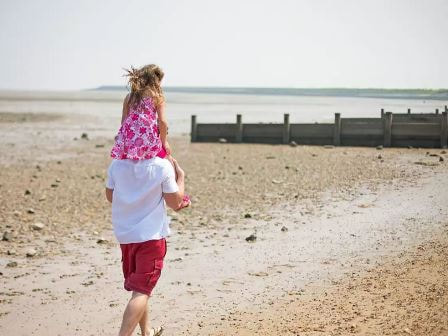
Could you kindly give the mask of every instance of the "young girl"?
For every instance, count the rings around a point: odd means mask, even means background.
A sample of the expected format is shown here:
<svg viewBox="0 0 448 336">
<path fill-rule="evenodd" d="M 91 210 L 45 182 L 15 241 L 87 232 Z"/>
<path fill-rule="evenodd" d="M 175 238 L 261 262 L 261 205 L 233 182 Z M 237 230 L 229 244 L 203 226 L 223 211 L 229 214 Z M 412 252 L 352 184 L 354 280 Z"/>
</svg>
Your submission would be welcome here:
<svg viewBox="0 0 448 336">
<path fill-rule="evenodd" d="M 123 109 L 121 122 L 121 126 L 116 137 L 115 143 L 111 151 L 111 157 L 120 160 L 126 159 L 135 160 L 144 160 L 151 159 L 157 156 L 161 158 L 167 158 L 172 164 L 171 149 L 167 140 L 168 128 L 167 122 L 165 116 L 165 105 L 163 93 L 161 87 L 161 82 L 164 76 L 162 69 L 158 65 L 150 64 L 138 69 L 131 67 L 131 70 L 127 70 L 127 74 L 131 91 L 126 97 L 123 104 Z M 189 206 L 191 203 L 189 196 L 185 195 L 182 205 L 178 210 Z"/>
</svg>

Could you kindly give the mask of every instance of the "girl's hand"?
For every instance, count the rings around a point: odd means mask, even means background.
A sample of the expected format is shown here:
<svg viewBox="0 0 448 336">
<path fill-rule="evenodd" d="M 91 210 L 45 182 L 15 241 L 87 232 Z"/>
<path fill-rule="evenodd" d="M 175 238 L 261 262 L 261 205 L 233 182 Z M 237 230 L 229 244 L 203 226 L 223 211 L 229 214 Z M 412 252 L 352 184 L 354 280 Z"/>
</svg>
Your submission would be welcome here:
<svg viewBox="0 0 448 336">
<path fill-rule="evenodd" d="M 169 143 L 166 141 L 163 145 L 164 148 L 168 157 L 169 156 L 171 155 L 171 149 Z"/>
</svg>

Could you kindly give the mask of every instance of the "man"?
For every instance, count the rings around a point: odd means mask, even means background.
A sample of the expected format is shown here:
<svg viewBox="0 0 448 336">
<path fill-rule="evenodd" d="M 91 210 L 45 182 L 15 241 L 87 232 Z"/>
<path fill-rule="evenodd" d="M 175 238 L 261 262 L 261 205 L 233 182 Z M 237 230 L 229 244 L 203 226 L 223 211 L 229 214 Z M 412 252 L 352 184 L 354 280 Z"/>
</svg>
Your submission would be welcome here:
<svg viewBox="0 0 448 336">
<path fill-rule="evenodd" d="M 169 233 L 169 224 L 165 204 L 176 211 L 182 207 L 184 192 L 184 172 L 173 158 L 173 165 L 167 160 L 156 157 L 152 159 L 139 161 L 125 160 L 113 160 L 108 169 L 108 178 L 106 184 L 106 199 L 112 203 L 112 221 L 115 235 L 120 245 L 122 253 L 122 263 L 124 278 L 124 288 L 132 292 L 132 296 L 125 310 L 119 336 L 131 336 L 138 323 L 140 326 L 142 336 L 159 336 L 163 331 L 163 327 L 147 328 L 147 305 L 149 297 L 160 276 L 166 251 L 166 237 Z"/>
</svg>

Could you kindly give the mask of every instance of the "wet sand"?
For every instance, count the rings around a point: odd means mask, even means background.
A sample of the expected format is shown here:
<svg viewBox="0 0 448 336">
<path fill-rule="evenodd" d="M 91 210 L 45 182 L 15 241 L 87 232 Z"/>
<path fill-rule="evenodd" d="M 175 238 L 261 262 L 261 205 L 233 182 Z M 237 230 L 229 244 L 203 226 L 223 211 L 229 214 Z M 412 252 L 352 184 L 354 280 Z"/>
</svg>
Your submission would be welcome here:
<svg viewBox="0 0 448 336">
<path fill-rule="evenodd" d="M 171 213 L 173 234 L 170 238 L 166 267 L 152 299 L 152 320 L 167 325 L 167 335 L 256 335 L 262 331 L 266 334 L 303 335 L 388 334 L 443 335 L 446 331 L 446 261 L 448 184 L 447 155 L 443 150 L 403 149 L 297 147 L 260 145 L 192 144 L 183 136 L 171 139 L 175 155 L 187 172 L 187 190 L 193 197 L 193 207 L 179 213 Z M 51 120 L 28 117 L 21 121 L 3 118 L 0 127 L 3 137 L 0 143 L 1 161 L 0 190 L 1 228 L 0 257 L 2 291 L 0 295 L 0 335 L 77 335 L 116 334 L 128 295 L 122 288 L 119 251 L 111 232 L 110 207 L 104 199 L 104 182 L 111 142 L 106 130 L 94 127 L 94 119 L 82 118 L 84 123 L 90 122 L 88 130 L 79 126 L 80 116 L 75 115 Z M 251 235 L 257 237 L 252 243 L 245 240 Z"/>
</svg>

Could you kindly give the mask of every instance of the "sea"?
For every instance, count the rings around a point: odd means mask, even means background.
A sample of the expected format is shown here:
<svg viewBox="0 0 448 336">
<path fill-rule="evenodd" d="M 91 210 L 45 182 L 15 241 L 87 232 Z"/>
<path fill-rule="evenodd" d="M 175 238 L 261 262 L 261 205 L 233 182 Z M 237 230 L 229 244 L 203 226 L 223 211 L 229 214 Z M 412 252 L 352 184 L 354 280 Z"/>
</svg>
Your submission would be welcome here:
<svg viewBox="0 0 448 336">
<path fill-rule="evenodd" d="M 196 115 L 198 123 L 234 123 L 238 114 L 242 114 L 243 123 L 283 123 L 283 114 L 290 114 L 290 123 L 332 123 L 335 113 L 341 113 L 341 117 L 379 117 L 381 109 L 395 113 L 406 113 L 410 107 L 412 113 L 434 113 L 437 108 L 441 113 L 448 104 L 448 90 L 394 90 L 372 89 L 329 89 L 253 88 L 214 88 L 168 87 L 164 89 L 166 98 L 166 111 L 169 122 L 171 135 L 189 135 L 191 115 Z M 78 120 L 85 120 L 85 127 L 98 130 L 109 136 L 117 131 L 121 117 L 122 101 L 127 92 L 126 88 L 106 86 L 91 90 L 73 91 L 22 91 L 0 90 L 0 115 L 7 113 L 35 113 L 56 114 L 68 116 L 79 116 Z"/>
</svg>

